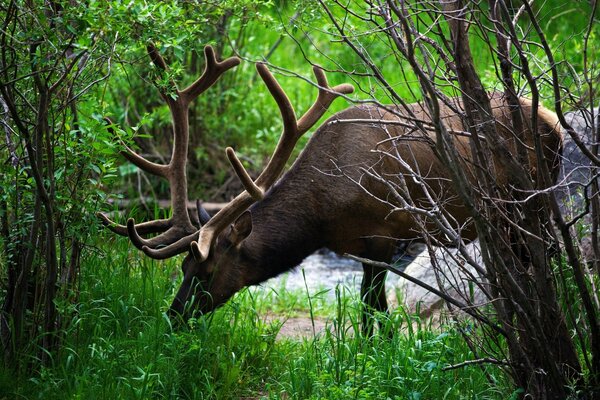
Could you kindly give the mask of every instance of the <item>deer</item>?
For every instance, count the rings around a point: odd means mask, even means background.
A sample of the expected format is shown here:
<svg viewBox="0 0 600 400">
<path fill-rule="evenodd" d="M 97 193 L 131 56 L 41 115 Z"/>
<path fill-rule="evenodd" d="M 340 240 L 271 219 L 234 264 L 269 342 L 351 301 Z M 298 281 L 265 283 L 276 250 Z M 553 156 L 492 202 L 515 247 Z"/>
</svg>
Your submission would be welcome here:
<svg viewBox="0 0 600 400">
<path fill-rule="evenodd" d="M 98 214 L 104 225 L 118 235 L 128 237 L 132 244 L 149 257 L 160 260 L 187 253 L 182 263 L 183 279 L 168 311 L 169 316 L 185 321 L 192 316 L 210 313 L 243 288 L 261 283 L 295 267 L 307 256 L 322 248 L 371 260 L 390 263 L 398 240 L 419 240 L 420 232 L 412 211 L 391 196 L 389 186 L 375 177 L 400 178 L 416 204 L 427 204 L 426 195 L 443 202 L 444 210 L 467 241 L 475 239 L 476 232 L 465 207 L 456 196 L 448 170 L 434 153 L 435 137 L 429 128 L 418 130 L 416 126 L 432 126 L 430 114 L 422 103 L 394 106 L 358 104 L 336 113 L 319 126 L 287 172 L 283 172 L 300 137 L 310 130 L 326 112 L 336 98 L 351 94 L 354 89 L 349 83 L 330 87 L 323 70 L 317 66 L 313 67 L 319 93 L 314 103 L 299 119 L 283 89 L 265 64 L 257 62 L 256 69 L 277 105 L 284 126 L 275 150 L 261 173 L 253 180 L 232 148 L 228 147 L 224 152 L 245 189 L 212 217 L 197 202 L 197 213 L 188 210 L 186 166 L 189 139 L 188 110 L 190 103 L 209 88 L 225 73 L 239 64 L 241 60 L 234 56 L 219 62 L 211 46 L 204 48 L 205 68 L 201 76 L 187 88 L 181 89 L 171 80 L 171 88 L 157 86 L 172 115 L 173 147 L 170 163 L 165 165 L 153 163 L 126 146 L 122 155 L 142 170 L 169 180 L 172 213 L 170 218 L 137 223 L 131 218 L 121 226 L 102 213 Z M 520 110 L 526 122 L 536 113 L 537 131 L 525 131 L 520 138 L 533 149 L 534 135 L 539 135 L 543 144 L 543 160 L 554 175 L 557 171 L 562 138 L 556 114 L 540 106 L 534 111 L 530 100 L 520 98 Z M 386 269 L 374 263 L 364 262 L 361 294 L 365 309 L 388 312 L 385 288 Z M 489 95 L 498 131 L 507 140 L 511 140 L 511 109 L 502 95 Z M 453 104 L 441 106 L 441 119 L 450 132 L 465 132 L 460 114 L 460 100 Z M 466 165 L 473 162 L 467 135 L 456 134 L 452 139 Z M 168 66 L 153 44 L 146 49 L 151 60 L 161 74 L 168 72 Z M 508 185 L 509 178 L 501 165 L 495 165 L 498 185 Z M 444 241 L 443 234 L 432 221 L 426 221 L 430 234 Z M 428 182 L 429 193 L 424 193 L 423 185 L 408 171 L 420 171 L 420 179 Z M 537 155 L 531 150 L 528 156 L 534 166 Z"/>
</svg>

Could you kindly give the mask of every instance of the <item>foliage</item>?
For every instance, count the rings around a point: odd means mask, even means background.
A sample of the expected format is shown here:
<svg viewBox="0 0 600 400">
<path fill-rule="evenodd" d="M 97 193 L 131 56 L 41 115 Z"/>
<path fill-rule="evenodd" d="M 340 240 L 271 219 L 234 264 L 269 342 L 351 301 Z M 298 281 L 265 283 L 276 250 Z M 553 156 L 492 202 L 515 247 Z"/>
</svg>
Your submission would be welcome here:
<svg viewBox="0 0 600 400">
<path fill-rule="evenodd" d="M 90 99 L 90 88 L 107 77 L 102 71 L 107 61 L 106 49 L 97 42 L 80 36 L 84 28 L 78 15 L 62 8 L 60 3 L 23 5 L 18 1 L 2 6 L 4 28 L 0 35 L 3 46 L 0 62 L 2 69 L 0 88 L 4 145 L 0 195 L 0 243 L 4 302 L 0 319 L 0 330 L 4 362 L 20 368 L 27 366 L 28 362 L 18 363 L 21 354 L 34 354 L 39 345 L 41 362 L 45 362 L 60 342 L 58 331 L 63 324 L 61 308 L 76 300 L 79 264 L 83 246 L 96 231 L 94 212 L 106 198 L 102 185 L 111 184 L 114 174 L 115 146 L 111 137 L 83 104 Z"/>
</svg>

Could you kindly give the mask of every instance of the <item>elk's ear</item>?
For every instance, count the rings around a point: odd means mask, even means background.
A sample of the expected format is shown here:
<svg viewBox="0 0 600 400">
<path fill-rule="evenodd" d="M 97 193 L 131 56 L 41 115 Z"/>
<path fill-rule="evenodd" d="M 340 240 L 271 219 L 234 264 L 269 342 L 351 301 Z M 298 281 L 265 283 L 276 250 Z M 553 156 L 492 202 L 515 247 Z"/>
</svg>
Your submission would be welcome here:
<svg viewBox="0 0 600 400">
<path fill-rule="evenodd" d="M 200 227 L 206 224 L 211 218 L 211 217 L 207 210 L 202 206 L 202 202 L 200 200 L 196 200 L 197 211 L 197 215 L 199 220 Z"/>
<path fill-rule="evenodd" d="M 252 231 L 252 219 L 251 212 L 247 210 L 233 223 L 229 236 L 229 239 L 234 246 L 236 246 L 242 242 Z"/>
</svg>

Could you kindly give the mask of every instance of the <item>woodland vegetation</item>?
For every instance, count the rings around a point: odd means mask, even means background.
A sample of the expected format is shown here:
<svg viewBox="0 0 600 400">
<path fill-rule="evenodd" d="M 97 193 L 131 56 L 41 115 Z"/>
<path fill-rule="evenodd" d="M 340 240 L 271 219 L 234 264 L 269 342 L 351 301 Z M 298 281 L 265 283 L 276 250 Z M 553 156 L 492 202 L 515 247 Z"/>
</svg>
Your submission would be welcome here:
<svg viewBox="0 0 600 400">
<path fill-rule="evenodd" d="M 246 0 L 153 2 L 4 0 L 0 5 L 0 305 L 0 343 L 2 347 L 0 398 L 277 398 L 518 399 L 600 398 L 600 302 L 598 296 L 600 201 L 598 179 L 600 128 L 596 85 L 600 84 L 600 33 L 597 1 L 430 1 Z M 490 171 L 490 155 L 497 150 L 486 107 L 486 92 L 498 91 L 514 99 L 522 95 L 557 112 L 564 133 L 583 154 L 590 172 L 573 197 L 559 197 L 557 191 L 570 185 L 569 176 L 555 185 L 541 166 L 505 160 L 513 169 L 511 190 L 499 190 L 492 175 L 483 172 L 477 186 L 467 183 L 441 123 L 432 125 L 439 139 L 438 153 L 452 172 L 457 192 L 475 220 L 484 263 L 463 255 L 463 262 L 482 272 L 466 285 L 485 291 L 486 307 L 467 297 L 448 305 L 449 316 L 440 327 L 399 306 L 389 314 L 376 314 L 380 329 L 368 338 L 360 332 L 360 297 L 346 286 L 315 293 L 250 288 L 241 292 L 219 310 L 175 330 L 165 312 L 180 282 L 180 258 L 157 263 L 101 226 L 97 211 L 144 220 L 170 214 L 158 200 L 168 198 L 168 187 L 124 160 L 120 153 L 127 144 L 154 161 L 163 162 L 171 155 L 171 117 L 157 90 L 168 86 L 146 55 L 151 42 L 169 62 L 171 77 L 188 84 L 204 69 L 203 47 L 210 43 L 222 59 L 236 54 L 243 60 L 190 108 L 189 199 L 224 202 L 242 190 L 225 157 L 225 146 L 234 146 L 248 169 L 258 171 L 274 148 L 282 127 L 277 107 L 257 76 L 254 64 L 265 61 L 283 86 L 296 110 L 307 110 L 315 94 L 311 65 L 322 65 L 332 86 L 350 81 L 357 91 L 332 105 L 324 118 L 354 103 L 402 105 L 422 100 L 432 112 L 450 96 L 476 100 L 464 104 L 465 134 L 472 135 L 481 171 Z M 283 320 L 297 314 L 330 319 L 328 331 L 302 339 L 276 337 Z M 466 243 L 444 218 L 444 205 L 433 201 L 421 212 L 433 217 L 460 250 Z M 590 137 L 582 137 L 564 114 L 577 112 L 586 120 Z M 531 186 L 533 173 L 543 175 L 552 191 Z M 410 195 L 391 185 L 390 190 L 410 206 Z M 432 252 L 437 243 L 423 226 L 423 236 Z M 456 308 L 468 309 L 471 319 L 457 318 Z M 564 202 L 579 202 L 565 214 Z"/>
</svg>

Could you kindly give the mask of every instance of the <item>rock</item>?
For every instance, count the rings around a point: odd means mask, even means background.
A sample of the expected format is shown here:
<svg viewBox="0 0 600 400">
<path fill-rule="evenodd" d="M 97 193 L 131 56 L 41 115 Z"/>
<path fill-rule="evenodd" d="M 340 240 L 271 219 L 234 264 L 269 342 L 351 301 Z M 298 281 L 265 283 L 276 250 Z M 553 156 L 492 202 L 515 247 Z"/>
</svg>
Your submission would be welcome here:
<svg viewBox="0 0 600 400">
<path fill-rule="evenodd" d="M 583 210 L 585 206 L 584 195 L 585 187 L 590 181 L 594 173 L 597 173 L 597 167 L 592 166 L 591 161 L 582 152 L 569 135 L 565 133 L 563 145 L 563 157 L 561 161 L 561 168 L 558 180 L 559 187 L 557 188 L 556 193 L 562 208 L 564 215 L 568 217 L 578 213 Z M 593 133 L 591 120 L 592 116 L 590 112 L 586 110 L 566 113 L 564 117 L 577 133 L 586 146 L 590 146 L 593 142 Z M 599 109 L 597 109 L 594 114 L 597 119 Z"/>
<path fill-rule="evenodd" d="M 563 156 L 556 194 L 564 217 L 568 221 L 585 210 L 585 199 L 586 187 L 598 172 L 598 167 L 594 166 L 587 156 L 585 156 L 569 135 L 565 134 L 563 146 Z M 581 110 L 564 114 L 565 118 L 577 133 L 585 145 L 589 147 L 594 141 L 593 137 L 594 133 L 592 126 L 599 126 L 598 115 L 600 108 L 597 108 L 593 114 L 597 124 L 592 124 L 592 113 L 588 110 Z M 578 232 L 582 235 L 579 239 L 583 258 L 590 263 L 595 259 L 592 245 L 590 227 L 591 223 L 590 219 L 591 215 L 587 214 L 581 221 L 582 225 Z M 591 188 L 587 187 L 587 194 L 592 197 Z"/>
<path fill-rule="evenodd" d="M 436 278 L 436 268 L 433 268 L 430 256 L 427 251 L 422 252 L 414 261 L 407 266 L 404 272 L 409 275 L 436 288 L 442 287 L 444 292 L 450 296 L 464 303 L 481 304 L 486 301 L 485 297 L 473 282 L 480 279 L 476 270 L 465 262 L 464 258 L 459 254 L 457 249 L 450 249 L 436 248 L 435 255 L 438 265 Z M 418 311 L 422 317 L 430 316 L 444 307 L 444 301 L 439 297 L 421 286 L 401 278 L 398 282 L 398 287 L 403 295 L 403 302 L 412 313 Z M 482 264 L 479 243 L 475 241 L 466 246 L 467 252 L 478 264 Z M 438 277 L 441 285 L 438 287 Z"/>
</svg>

